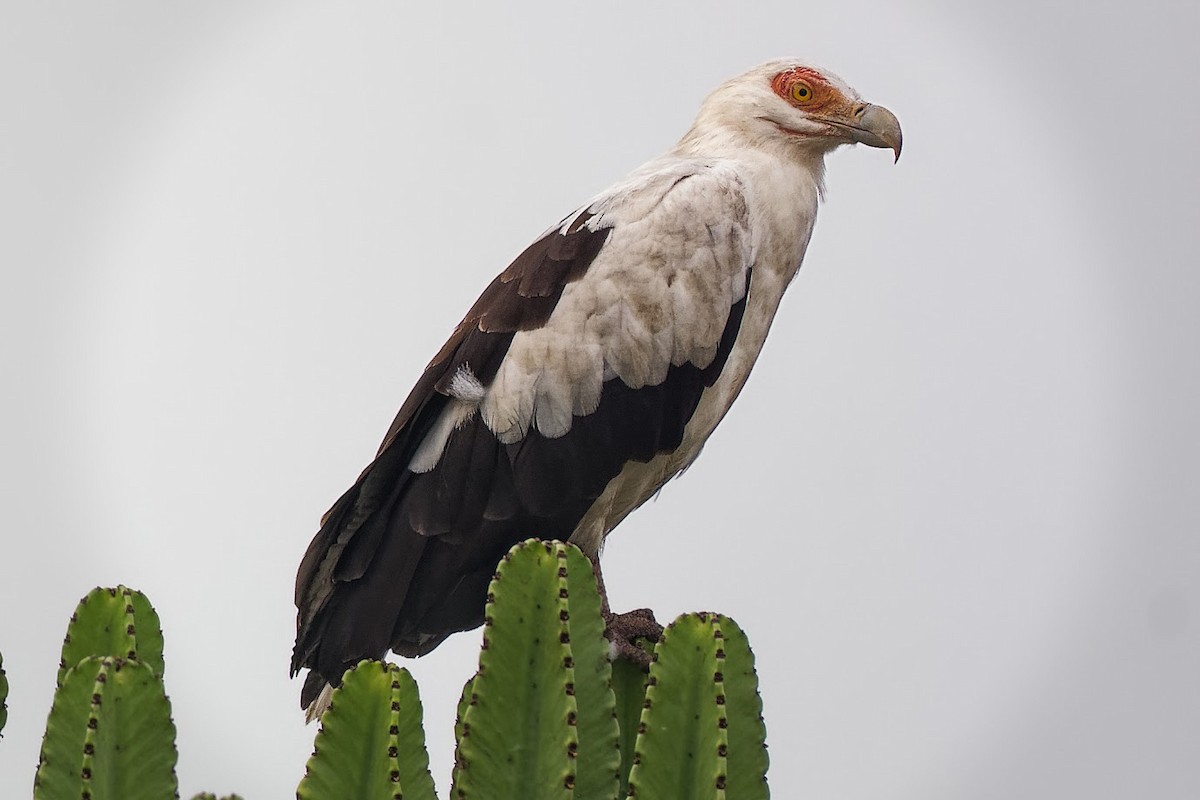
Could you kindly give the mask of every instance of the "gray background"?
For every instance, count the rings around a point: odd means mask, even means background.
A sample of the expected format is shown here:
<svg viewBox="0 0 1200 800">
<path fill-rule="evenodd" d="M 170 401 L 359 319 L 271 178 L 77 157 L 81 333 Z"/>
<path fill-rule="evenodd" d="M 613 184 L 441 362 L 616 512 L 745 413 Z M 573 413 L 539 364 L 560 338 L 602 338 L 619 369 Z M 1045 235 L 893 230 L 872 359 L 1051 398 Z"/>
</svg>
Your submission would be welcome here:
<svg viewBox="0 0 1200 800">
<path fill-rule="evenodd" d="M 704 94 L 723 79 L 770 57 L 797 53 L 831 69 L 903 120 L 907 143 L 901 164 L 866 148 L 835 153 L 815 239 L 750 385 L 693 470 L 619 528 L 605 559 L 615 605 L 655 607 L 663 620 L 686 610 L 719 609 L 741 621 L 757 650 L 777 797 L 868 798 L 1200 798 L 1200 602 L 1197 264 L 1197 14 L 1182 3 L 838 3 L 796 3 L 423 4 L 6 2 L 0 22 L 0 221 L 2 396 L 0 646 L 12 686 L 9 723 L 0 746 L 0 798 L 28 796 L 67 615 L 88 588 L 122 582 L 146 590 L 165 622 L 168 687 L 179 732 L 181 789 L 290 797 L 312 745 L 286 672 L 293 632 L 293 572 L 321 514 L 366 463 L 417 374 L 485 283 L 542 229 L 681 135 Z M 479 637 L 470 633 L 411 666 L 422 688 L 435 777 L 448 789 L 454 700 L 472 668 Z"/>
</svg>

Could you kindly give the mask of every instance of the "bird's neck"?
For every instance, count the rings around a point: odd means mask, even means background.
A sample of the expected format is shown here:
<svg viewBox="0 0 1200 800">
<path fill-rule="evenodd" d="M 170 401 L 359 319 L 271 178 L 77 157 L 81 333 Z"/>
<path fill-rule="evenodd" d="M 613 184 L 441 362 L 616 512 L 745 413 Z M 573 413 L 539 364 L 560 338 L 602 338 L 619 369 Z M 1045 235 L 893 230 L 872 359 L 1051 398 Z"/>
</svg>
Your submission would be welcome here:
<svg viewBox="0 0 1200 800">
<path fill-rule="evenodd" d="M 750 207 L 755 250 L 761 260 L 756 266 L 756 272 L 766 267 L 778 271 L 782 285 L 786 285 L 796 273 L 810 237 L 824 186 L 824 152 L 789 146 L 789 142 L 771 138 L 756 139 L 743 131 L 722 126 L 702 126 L 698 124 L 672 149 L 673 156 L 710 162 L 721 161 L 731 165 L 741 177 Z"/>
<path fill-rule="evenodd" d="M 705 159 L 726 159 L 748 164 L 762 164 L 768 169 L 791 166 L 799 168 L 808 175 L 820 194 L 824 190 L 825 156 L 827 149 L 823 144 L 808 142 L 801 138 L 791 139 L 757 133 L 752 129 L 713 122 L 700 118 L 675 146 L 672 152 L 680 156 Z"/>
</svg>

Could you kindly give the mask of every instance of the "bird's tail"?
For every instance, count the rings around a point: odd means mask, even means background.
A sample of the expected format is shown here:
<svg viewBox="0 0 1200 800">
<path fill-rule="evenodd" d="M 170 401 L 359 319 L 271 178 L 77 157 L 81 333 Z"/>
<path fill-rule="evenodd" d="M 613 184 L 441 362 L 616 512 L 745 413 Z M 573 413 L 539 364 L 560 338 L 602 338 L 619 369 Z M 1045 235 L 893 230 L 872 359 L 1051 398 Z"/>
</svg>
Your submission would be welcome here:
<svg viewBox="0 0 1200 800">
<path fill-rule="evenodd" d="M 334 687 L 328 683 L 324 683 L 315 699 L 309 703 L 305 710 L 305 720 L 306 724 L 310 723 L 319 718 L 331 706 L 331 699 Z"/>
</svg>

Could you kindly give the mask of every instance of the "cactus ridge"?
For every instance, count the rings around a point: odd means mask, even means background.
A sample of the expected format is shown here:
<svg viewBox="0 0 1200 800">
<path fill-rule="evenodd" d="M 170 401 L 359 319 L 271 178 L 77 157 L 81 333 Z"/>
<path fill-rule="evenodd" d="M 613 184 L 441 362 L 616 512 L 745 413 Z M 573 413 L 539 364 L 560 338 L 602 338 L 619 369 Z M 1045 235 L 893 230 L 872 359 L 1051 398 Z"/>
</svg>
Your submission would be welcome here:
<svg viewBox="0 0 1200 800">
<path fill-rule="evenodd" d="M 175 730 L 163 684 L 162 636 L 157 614 L 143 594 L 121 586 L 95 589 L 79 601 L 64 638 L 54 700 L 47 722 L 34 786 L 34 798 L 84 797 L 93 800 L 177 797 Z"/>
<path fill-rule="evenodd" d="M 681 616 L 667 626 L 652 659 L 628 783 L 628 797 L 652 798 L 678 796 L 705 800 L 734 800 L 766 798 L 764 737 L 757 683 L 744 635 L 732 620 L 717 614 L 695 613 Z M 754 771 L 748 778 L 737 773 L 744 768 Z"/>
<path fill-rule="evenodd" d="M 616 794 L 620 781 L 620 735 L 613 684 L 613 673 L 601 610 L 601 603 L 591 562 L 576 546 L 554 541 L 553 546 L 560 565 L 567 567 L 564 587 L 560 571 L 560 598 L 569 606 L 570 658 L 574 676 L 574 692 L 578 712 L 578 753 L 570 753 L 576 769 L 575 800 L 607 800 Z"/>
<path fill-rule="evenodd" d="M 60 686 L 67 671 L 85 658 L 95 656 L 109 656 L 122 659 L 135 659 L 146 664 L 160 677 L 164 674 L 163 641 L 159 617 L 143 593 L 120 585 L 114 588 L 95 588 L 80 600 L 73 614 L 64 639 L 57 682 Z"/>
<path fill-rule="evenodd" d="M 768 800 L 765 725 L 753 656 L 744 632 L 732 619 L 713 613 L 684 614 L 670 624 L 652 650 L 649 675 L 626 661 L 611 664 L 592 564 L 577 548 L 564 542 L 528 540 L 513 547 L 500 564 L 488 589 L 478 672 L 464 685 L 458 707 L 452 797 L 462 800 L 519 797 L 523 800 L 610 800 L 618 796 L 707 800 Z M 34 800 L 158 800 L 178 796 L 174 723 L 163 687 L 162 635 L 157 615 L 143 594 L 121 587 L 93 590 L 80 601 L 64 639 L 58 682 L 34 781 Z M 394 664 L 364 660 L 346 673 L 324 716 L 296 796 L 300 800 L 353 797 L 365 800 L 437 800 L 425 747 L 420 698 L 410 672 Z M 7 686 L 0 658 L 0 729 L 5 721 Z M 219 800 L 212 793 L 200 793 L 191 800 Z"/>
<path fill-rule="evenodd" d="M 720 617 L 724 655 L 723 682 L 726 699 L 729 755 L 727 765 L 727 795 L 731 798 L 767 798 L 769 794 L 766 776 L 769 762 L 765 739 L 766 731 L 753 656 L 746 633 L 729 617 Z"/>
<path fill-rule="evenodd" d="M 478 673 L 464 688 L 456 730 L 459 734 L 452 794 L 456 799 L 505 797 L 594 799 L 615 797 L 620 761 L 611 674 L 592 565 L 577 547 L 558 541 L 544 542 L 530 539 L 513 547 L 502 561 L 488 590 Z"/>
<path fill-rule="evenodd" d="M 455 750 L 455 771 L 459 768 L 461 759 L 459 748 L 463 740 L 465 727 L 465 717 L 467 709 L 475 702 L 476 698 L 474 692 L 475 674 L 465 682 L 457 707 L 454 731 L 456 745 Z"/>
<path fill-rule="evenodd" d="M 628 790 L 628 777 L 633 764 L 637 735 L 647 687 L 647 675 L 641 667 L 627 660 L 619 659 L 612 663 L 612 684 L 615 697 L 619 731 L 620 771 L 620 783 L 618 797 L 626 797 Z"/>
<path fill-rule="evenodd" d="M 175 729 L 160 677 L 147 665 L 132 659 L 90 656 L 68 670 L 55 696 L 46 729 L 34 790 L 35 800 L 55 800 L 62 797 L 83 797 L 92 800 L 160 800 L 164 797 L 177 797 Z"/>
<path fill-rule="evenodd" d="M 487 593 L 482 649 L 470 700 L 463 715 L 453 791 L 455 798 L 517 797 L 540 798 L 572 798 L 575 778 L 568 752 L 577 746 L 578 707 L 573 695 L 574 669 L 566 666 L 570 650 L 569 612 L 561 590 L 565 589 L 566 567 L 560 570 L 553 546 L 530 540 L 516 545 L 504 557 Z"/>
<path fill-rule="evenodd" d="M 365 660 L 346 672 L 341 686 L 334 690 L 329 707 L 322 716 L 312 755 L 297 790 L 299 800 L 330 800 L 350 796 L 362 800 L 436 800 L 425 747 L 420 699 L 415 682 L 407 670 L 393 664 Z"/>
</svg>

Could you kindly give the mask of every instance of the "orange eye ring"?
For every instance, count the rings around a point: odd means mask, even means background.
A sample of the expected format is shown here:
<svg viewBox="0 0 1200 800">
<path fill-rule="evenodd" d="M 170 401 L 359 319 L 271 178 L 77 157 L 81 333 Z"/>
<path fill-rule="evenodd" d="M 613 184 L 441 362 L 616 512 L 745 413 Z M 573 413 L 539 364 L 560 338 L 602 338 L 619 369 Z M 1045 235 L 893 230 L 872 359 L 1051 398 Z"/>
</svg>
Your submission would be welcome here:
<svg viewBox="0 0 1200 800">
<path fill-rule="evenodd" d="M 790 89 L 790 95 L 792 100 L 798 104 L 807 104 L 812 102 L 814 98 L 814 94 L 812 86 L 808 83 L 802 80 L 797 80 L 792 85 Z"/>
</svg>

